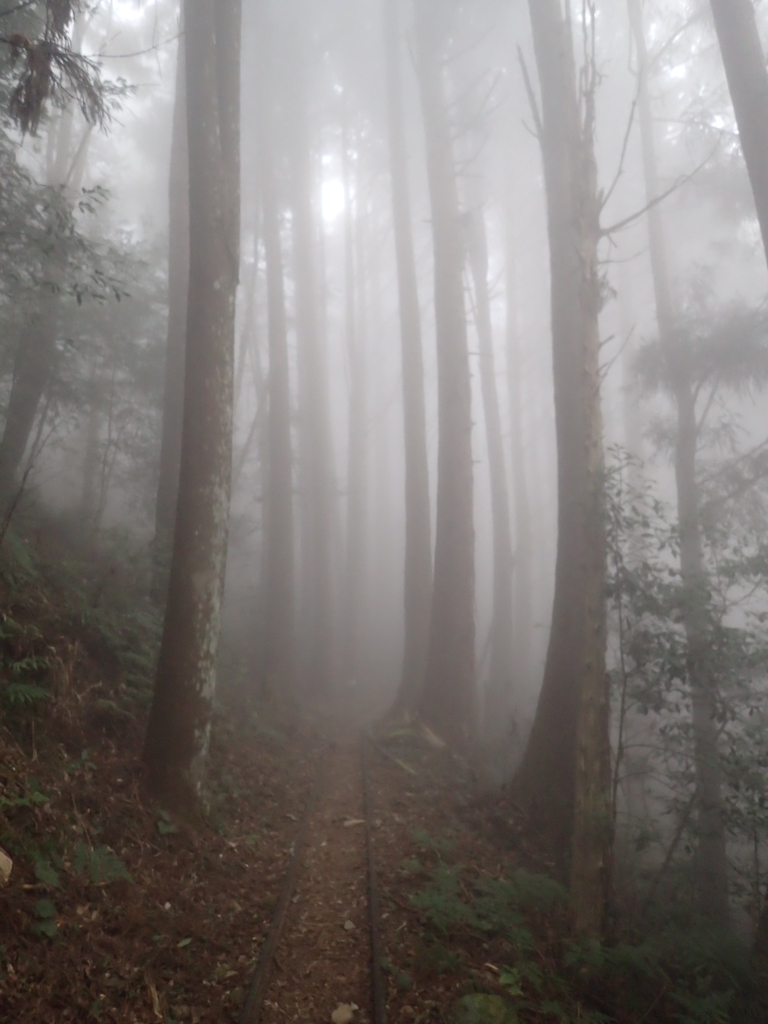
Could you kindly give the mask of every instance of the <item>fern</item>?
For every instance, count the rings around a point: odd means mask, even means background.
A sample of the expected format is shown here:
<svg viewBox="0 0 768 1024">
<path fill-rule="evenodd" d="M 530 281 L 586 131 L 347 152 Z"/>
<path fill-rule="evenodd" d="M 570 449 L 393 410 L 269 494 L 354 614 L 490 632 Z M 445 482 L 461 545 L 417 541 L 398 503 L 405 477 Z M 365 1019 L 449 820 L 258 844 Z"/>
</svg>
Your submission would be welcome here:
<svg viewBox="0 0 768 1024">
<path fill-rule="evenodd" d="M 52 693 L 47 689 L 35 684 L 14 682 L 6 685 L 2 691 L 3 700 L 12 707 L 19 708 L 33 706 L 41 701 L 52 699 Z"/>
<path fill-rule="evenodd" d="M 477 927 L 478 923 L 476 916 L 471 907 L 461 899 L 460 888 L 459 869 L 440 864 L 433 872 L 429 886 L 424 890 L 411 897 L 413 903 L 440 933 L 446 934 L 460 927 Z"/>
<path fill-rule="evenodd" d="M 417 947 L 416 958 L 416 964 L 419 971 L 423 973 L 432 973 L 440 975 L 456 974 L 461 969 L 463 960 L 461 953 L 448 948 L 439 941 L 430 941 Z"/>
<path fill-rule="evenodd" d="M 20 623 L 8 615 L 3 615 L 0 621 L 0 639 L 10 639 L 22 637 L 25 640 L 42 640 L 43 636 L 41 631 L 35 624 L 29 623 Z"/>
<path fill-rule="evenodd" d="M 31 655 L 26 657 L 7 661 L 6 668 L 13 676 L 17 676 L 44 671 L 48 669 L 50 664 L 48 657 L 37 655 Z"/>
<path fill-rule="evenodd" d="M 733 1018 L 730 1012 L 730 1007 L 733 1001 L 734 993 L 713 991 L 709 986 L 701 985 L 698 991 L 692 992 L 678 987 L 671 994 L 673 1000 L 682 1011 L 675 1016 L 679 1024 L 733 1024 Z"/>
<path fill-rule="evenodd" d="M 454 839 L 447 837 L 432 837 L 424 829 L 414 829 L 411 834 L 412 841 L 422 850 L 431 852 L 442 858 L 448 854 L 455 847 L 456 843 Z"/>
<path fill-rule="evenodd" d="M 122 718 L 130 720 L 135 720 L 135 716 L 130 712 L 116 704 L 113 700 L 107 699 L 100 699 L 96 701 L 96 707 L 101 711 L 118 718 Z"/>
</svg>

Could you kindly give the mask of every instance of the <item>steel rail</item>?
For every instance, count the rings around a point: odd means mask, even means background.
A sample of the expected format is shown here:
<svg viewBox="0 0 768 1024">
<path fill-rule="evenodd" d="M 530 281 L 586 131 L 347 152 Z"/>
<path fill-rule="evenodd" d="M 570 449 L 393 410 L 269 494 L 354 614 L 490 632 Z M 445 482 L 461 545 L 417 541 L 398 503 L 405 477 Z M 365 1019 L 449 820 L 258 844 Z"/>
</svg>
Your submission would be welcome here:
<svg viewBox="0 0 768 1024">
<path fill-rule="evenodd" d="M 266 997 L 272 964 L 280 939 L 296 884 L 311 817 L 316 807 L 322 787 L 323 777 L 320 775 L 310 795 L 293 847 L 293 852 L 285 875 L 277 908 L 264 943 L 261 948 L 250 988 L 238 1020 L 238 1024 L 259 1024 L 263 1002 Z"/>
<path fill-rule="evenodd" d="M 293 852 L 283 881 L 280 898 L 266 938 L 260 950 L 253 978 L 244 1004 L 237 1024 L 259 1024 L 263 1005 L 269 986 L 271 969 L 294 894 L 308 835 L 310 821 L 315 810 L 323 787 L 324 777 L 321 776 L 312 790 L 294 843 Z M 380 926 L 380 898 L 375 863 L 372 820 L 372 803 L 368 767 L 368 739 L 363 735 L 361 764 L 366 845 L 371 949 L 371 968 L 373 1024 L 386 1024 L 386 991 L 382 967 L 382 946 Z"/>
<path fill-rule="evenodd" d="M 386 991 L 381 963 L 382 955 L 382 947 L 380 925 L 380 901 L 375 863 L 372 823 L 372 806 L 368 770 L 368 746 L 365 735 L 362 742 L 362 764 L 364 808 L 368 869 L 371 954 L 373 1024 L 386 1024 Z"/>
</svg>

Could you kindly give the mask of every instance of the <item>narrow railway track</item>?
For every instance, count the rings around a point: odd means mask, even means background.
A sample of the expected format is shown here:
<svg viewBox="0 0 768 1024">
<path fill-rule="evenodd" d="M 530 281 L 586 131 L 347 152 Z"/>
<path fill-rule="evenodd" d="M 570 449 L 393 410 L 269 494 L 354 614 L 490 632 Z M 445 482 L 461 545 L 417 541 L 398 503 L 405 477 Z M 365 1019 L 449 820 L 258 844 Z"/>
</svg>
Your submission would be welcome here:
<svg viewBox="0 0 768 1024">
<path fill-rule="evenodd" d="M 381 960 L 380 906 L 376 867 L 372 795 L 369 774 L 369 741 L 362 736 L 356 744 L 338 744 L 318 776 L 297 829 L 292 854 L 272 921 L 255 966 L 252 981 L 239 1018 L 239 1024 L 276 1024 L 291 1021 L 354 1021 L 360 1024 L 386 1024 L 386 993 Z"/>
</svg>

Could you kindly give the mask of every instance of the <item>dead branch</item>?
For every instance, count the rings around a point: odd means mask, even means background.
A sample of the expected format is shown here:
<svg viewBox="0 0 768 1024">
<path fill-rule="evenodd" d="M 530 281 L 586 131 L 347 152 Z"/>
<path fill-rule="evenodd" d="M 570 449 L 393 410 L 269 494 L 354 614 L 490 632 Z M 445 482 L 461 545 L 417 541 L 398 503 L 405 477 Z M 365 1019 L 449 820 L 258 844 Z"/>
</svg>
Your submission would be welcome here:
<svg viewBox="0 0 768 1024">
<path fill-rule="evenodd" d="M 639 210 L 609 227 L 600 229 L 601 237 L 605 237 L 624 229 L 642 218 L 652 209 L 656 207 L 692 180 L 710 161 L 719 146 L 719 142 L 707 157 L 694 170 L 678 179 L 670 187 Z"/>
<path fill-rule="evenodd" d="M 543 123 L 536 97 L 531 81 L 525 60 L 522 50 L 518 45 L 518 57 L 531 110 L 534 121 L 536 137 L 540 140 L 543 138 Z"/>
</svg>

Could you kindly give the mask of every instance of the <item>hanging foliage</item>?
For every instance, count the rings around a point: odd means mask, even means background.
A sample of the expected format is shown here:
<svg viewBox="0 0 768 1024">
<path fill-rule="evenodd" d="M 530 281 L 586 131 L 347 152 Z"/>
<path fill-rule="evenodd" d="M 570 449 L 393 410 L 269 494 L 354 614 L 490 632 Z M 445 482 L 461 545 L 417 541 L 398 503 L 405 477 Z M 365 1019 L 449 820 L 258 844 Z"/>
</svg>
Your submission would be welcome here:
<svg viewBox="0 0 768 1024">
<path fill-rule="evenodd" d="M 76 0 L 46 0 L 44 27 L 39 37 L 31 38 L 21 30 L 1 39 L 11 50 L 11 64 L 18 76 L 10 94 L 9 113 L 23 132 L 35 134 L 48 102 L 63 106 L 70 102 L 77 103 L 87 121 L 95 125 L 103 125 L 109 116 L 106 98 L 108 91 L 101 80 L 99 64 L 94 60 L 72 50 L 69 30 L 76 14 L 82 5 Z"/>
</svg>

